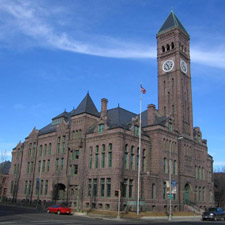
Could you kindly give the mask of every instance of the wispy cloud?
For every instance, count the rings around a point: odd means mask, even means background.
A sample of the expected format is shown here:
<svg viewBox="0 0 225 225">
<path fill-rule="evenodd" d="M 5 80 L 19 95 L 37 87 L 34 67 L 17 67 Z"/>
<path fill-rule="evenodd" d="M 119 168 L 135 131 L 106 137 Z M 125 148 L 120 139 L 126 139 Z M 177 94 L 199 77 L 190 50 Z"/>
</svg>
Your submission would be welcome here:
<svg viewBox="0 0 225 225">
<path fill-rule="evenodd" d="M 156 53 L 155 48 L 145 46 L 130 42 L 117 40 L 110 37 L 103 36 L 95 37 L 94 39 L 99 41 L 94 43 L 82 42 L 76 40 L 65 32 L 57 32 L 44 18 L 45 10 L 39 7 L 38 9 L 33 7 L 32 5 L 26 2 L 16 1 L 3 1 L 4 4 L 1 5 L 0 10 L 10 15 L 13 19 L 11 23 L 13 22 L 19 31 L 28 36 L 32 37 L 36 42 L 36 43 L 42 46 L 64 50 L 79 53 L 100 56 L 104 57 L 125 58 L 156 58 Z"/>
<path fill-rule="evenodd" d="M 218 49 L 214 49 L 214 51 L 205 50 L 201 50 L 197 48 L 193 47 L 191 50 L 191 57 L 193 61 L 197 63 L 202 64 L 209 66 L 222 68 L 225 69 L 225 48 L 221 47 Z"/>
<path fill-rule="evenodd" d="M 75 39 L 76 35 L 72 34 L 65 30 L 58 29 L 57 25 L 52 23 L 49 19 L 52 13 L 59 13 L 61 19 L 64 12 L 63 10 L 54 10 L 53 7 L 47 9 L 42 7 L 37 2 L 31 1 L 9 0 L 2 0 L 0 7 L 0 16 L 4 16 L 7 14 L 8 23 L 16 29 L 20 34 L 25 35 L 34 41 L 34 45 L 50 48 L 73 52 L 104 57 L 123 58 L 156 58 L 156 46 L 152 46 L 146 43 L 141 44 L 134 41 L 124 40 L 120 40 L 116 38 L 91 34 L 83 34 L 86 38 Z M 222 68 L 225 69 L 225 55 L 222 50 L 207 51 L 192 47 L 191 51 L 192 61 L 201 64 L 209 66 Z M 6 28 L 3 32 L 7 32 Z M 0 35 L 4 37 L 4 34 Z"/>
</svg>

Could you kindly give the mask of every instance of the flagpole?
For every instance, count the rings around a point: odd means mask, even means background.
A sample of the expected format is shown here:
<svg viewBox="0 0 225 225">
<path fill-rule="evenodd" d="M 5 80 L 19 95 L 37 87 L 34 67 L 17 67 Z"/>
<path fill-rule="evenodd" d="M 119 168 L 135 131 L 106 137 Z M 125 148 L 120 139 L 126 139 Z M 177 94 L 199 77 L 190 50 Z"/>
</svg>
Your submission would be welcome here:
<svg viewBox="0 0 225 225">
<path fill-rule="evenodd" d="M 140 177 L 141 161 L 141 124 L 142 126 L 141 122 L 142 116 L 141 118 L 142 102 L 142 91 L 140 91 L 140 113 L 139 128 L 139 147 L 138 156 L 139 154 L 138 163 L 138 180 L 137 195 L 137 215 L 139 215 L 140 207 Z M 142 87 L 142 84 L 141 85 Z"/>
</svg>

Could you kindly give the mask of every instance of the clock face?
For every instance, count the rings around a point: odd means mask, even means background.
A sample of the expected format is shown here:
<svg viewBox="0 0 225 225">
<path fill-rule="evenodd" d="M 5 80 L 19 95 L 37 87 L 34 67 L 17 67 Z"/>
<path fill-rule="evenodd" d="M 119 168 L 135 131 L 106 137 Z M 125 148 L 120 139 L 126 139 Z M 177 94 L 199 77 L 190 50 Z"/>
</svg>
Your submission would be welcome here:
<svg viewBox="0 0 225 225">
<path fill-rule="evenodd" d="M 172 60 L 167 60 L 163 63 L 162 68 L 164 72 L 168 72 L 172 70 L 174 66 L 174 61 Z"/>
<path fill-rule="evenodd" d="M 182 72 L 187 73 L 187 65 L 185 61 L 181 60 L 180 63 L 180 65 Z"/>
</svg>

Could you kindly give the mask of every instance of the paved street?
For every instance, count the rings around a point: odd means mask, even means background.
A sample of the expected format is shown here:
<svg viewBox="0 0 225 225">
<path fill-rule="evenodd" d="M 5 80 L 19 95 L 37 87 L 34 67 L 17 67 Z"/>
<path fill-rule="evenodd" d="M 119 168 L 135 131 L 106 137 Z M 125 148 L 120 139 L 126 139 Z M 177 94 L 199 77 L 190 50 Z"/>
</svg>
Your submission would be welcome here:
<svg viewBox="0 0 225 225">
<path fill-rule="evenodd" d="M 0 204 L 0 225 L 6 224 L 10 225 L 19 224 L 26 225 L 30 224 L 35 225 L 68 225 L 72 224 L 77 225 L 84 225 L 82 224 L 91 225 L 98 225 L 104 224 L 111 225 L 122 224 L 127 225 L 132 224 L 130 225 L 141 224 L 155 224 L 159 225 L 168 224 L 168 221 L 164 219 L 156 219 L 152 220 L 146 219 L 138 219 L 140 220 L 132 219 L 123 219 L 119 220 L 106 218 L 97 218 L 86 216 L 62 215 L 52 214 L 48 214 L 45 212 L 41 212 L 31 208 L 25 207 L 21 207 L 2 205 Z M 195 225 L 205 224 L 209 225 L 214 224 L 225 224 L 225 221 L 220 221 L 216 222 L 212 221 L 203 222 L 198 219 L 194 219 L 190 218 L 191 221 L 187 221 L 187 219 L 181 219 L 180 217 L 179 221 L 170 222 L 170 224 L 183 225 Z"/>
</svg>

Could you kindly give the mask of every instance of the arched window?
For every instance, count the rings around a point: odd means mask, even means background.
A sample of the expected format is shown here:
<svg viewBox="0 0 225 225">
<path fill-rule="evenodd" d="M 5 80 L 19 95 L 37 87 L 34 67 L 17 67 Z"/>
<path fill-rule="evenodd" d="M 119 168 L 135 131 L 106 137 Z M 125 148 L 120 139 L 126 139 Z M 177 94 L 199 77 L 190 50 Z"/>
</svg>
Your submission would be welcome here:
<svg viewBox="0 0 225 225">
<path fill-rule="evenodd" d="M 168 43 L 167 45 L 167 51 L 171 50 L 170 49 L 170 45 Z"/>
<path fill-rule="evenodd" d="M 108 146 L 108 167 L 111 168 L 112 166 L 112 146 L 111 142 Z"/>
<path fill-rule="evenodd" d="M 174 49 L 174 42 L 171 43 L 171 48 Z"/>
<path fill-rule="evenodd" d="M 167 173 L 168 171 L 167 163 L 167 159 L 165 157 L 163 160 L 163 169 L 164 173 Z"/>
<path fill-rule="evenodd" d="M 105 146 L 103 143 L 102 147 L 101 160 L 101 168 L 104 168 L 105 166 Z"/>
<path fill-rule="evenodd" d="M 95 158 L 95 168 L 98 168 L 99 154 L 99 147 L 100 146 L 96 145 Z"/>
<path fill-rule="evenodd" d="M 131 147 L 130 161 L 130 169 L 135 169 L 134 166 L 134 146 Z"/>
<path fill-rule="evenodd" d="M 124 168 L 127 169 L 128 169 L 129 165 L 128 167 L 128 144 L 126 144 L 124 148 Z"/>
<path fill-rule="evenodd" d="M 165 52 L 165 48 L 166 47 L 162 46 L 162 52 Z"/>
</svg>

